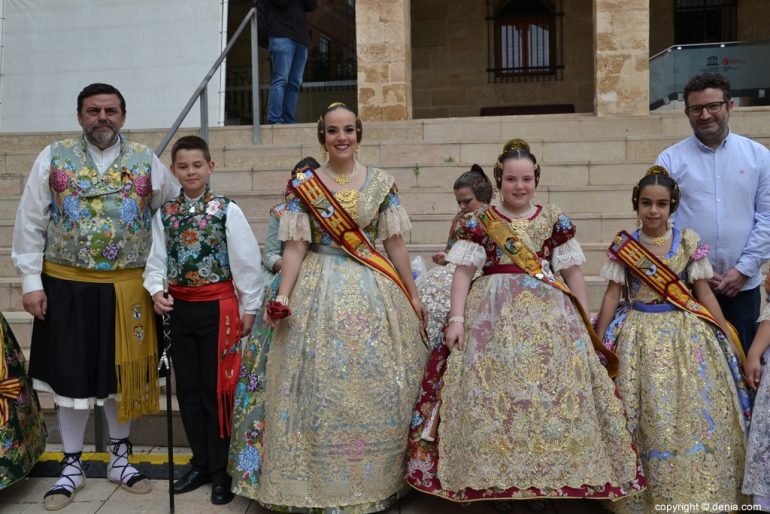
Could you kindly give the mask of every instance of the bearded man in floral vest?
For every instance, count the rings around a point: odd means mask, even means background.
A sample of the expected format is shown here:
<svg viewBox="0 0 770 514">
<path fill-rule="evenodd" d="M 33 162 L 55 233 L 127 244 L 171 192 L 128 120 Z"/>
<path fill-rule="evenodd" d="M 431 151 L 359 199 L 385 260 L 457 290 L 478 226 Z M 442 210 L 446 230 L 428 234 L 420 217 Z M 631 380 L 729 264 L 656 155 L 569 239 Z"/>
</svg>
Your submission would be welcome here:
<svg viewBox="0 0 770 514">
<path fill-rule="evenodd" d="M 83 132 L 79 137 L 53 142 L 40 153 L 33 165 L 18 208 L 13 239 L 12 260 L 22 280 L 23 306 L 34 318 L 29 372 L 36 390 L 52 393 L 56 404 L 64 454 L 60 478 L 45 495 L 46 510 L 57 510 L 71 503 L 75 494 L 86 484 L 81 458 L 85 429 L 92 406 L 103 405 L 110 433 L 109 479 L 131 493 L 142 494 L 152 491 L 152 483 L 127 462 L 132 449 L 128 438 L 131 419 L 158 411 L 157 360 L 157 340 L 152 300 L 143 288 L 141 276 L 151 244 L 151 212 L 178 193 L 180 185 L 149 147 L 126 140 L 120 133 L 127 114 L 124 96 L 112 85 L 96 83 L 83 88 L 77 99 L 77 118 Z"/>
</svg>

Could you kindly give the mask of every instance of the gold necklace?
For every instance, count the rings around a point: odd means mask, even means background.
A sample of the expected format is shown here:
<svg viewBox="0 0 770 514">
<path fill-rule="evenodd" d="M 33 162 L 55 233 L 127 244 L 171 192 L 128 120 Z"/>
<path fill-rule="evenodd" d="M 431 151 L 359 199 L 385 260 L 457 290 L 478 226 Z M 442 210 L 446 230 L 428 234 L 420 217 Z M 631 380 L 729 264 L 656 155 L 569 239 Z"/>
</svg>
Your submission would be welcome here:
<svg viewBox="0 0 770 514">
<path fill-rule="evenodd" d="M 659 247 L 663 246 L 666 242 L 672 235 L 672 230 L 668 229 L 663 235 L 659 236 L 647 236 L 640 228 L 639 233 L 639 238 L 643 243 L 648 244 Z"/>
<path fill-rule="evenodd" d="M 521 215 L 518 215 L 513 213 L 501 205 L 500 208 L 510 219 L 509 223 L 516 235 L 520 236 L 525 233 L 530 224 L 529 218 L 533 215 L 537 208 L 533 205 L 529 210 Z"/>
<path fill-rule="evenodd" d="M 354 162 L 353 170 L 349 174 L 343 173 L 339 173 L 334 170 L 333 169 L 330 162 L 328 162 L 324 170 L 337 184 L 343 185 L 347 184 L 356 177 L 359 171 L 358 163 Z"/>
</svg>

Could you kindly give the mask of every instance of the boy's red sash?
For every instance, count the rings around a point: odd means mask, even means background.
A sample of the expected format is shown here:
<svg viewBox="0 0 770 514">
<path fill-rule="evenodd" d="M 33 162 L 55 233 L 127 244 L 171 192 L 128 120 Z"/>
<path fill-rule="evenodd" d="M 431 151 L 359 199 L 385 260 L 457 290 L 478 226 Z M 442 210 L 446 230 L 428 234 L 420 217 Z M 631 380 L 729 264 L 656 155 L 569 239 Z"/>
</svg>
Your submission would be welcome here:
<svg viewBox="0 0 770 514">
<path fill-rule="evenodd" d="M 232 280 L 222 282 L 212 283 L 196 287 L 169 285 L 169 291 L 174 298 L 190 302 L 219 301 L 219 325 L 217 347 L 217 394 L 219 430 L 220 437 L 230 436 L 232 431 L 232 413 L 235 391 L 239 378 L 241 359 L 240 333 L 241 329 L 241 320 L 238 301 Z"/>
<path fill-rule="evenodd" d="M 589 334 L 595 351 L 603 355 L 607 361 L 607 367 L 610 377 L 615 378 L 618 368 L 618 358 L 602 344 L 592 327 L 588 316 L 583 307 L 568 286 L 555 275 L 550 273 L 546 273 L 543 269 L 537 254 L 518 239 L 509 223 L 501 217 L 493 208 L 489 207 L 483 213 L 479 215 L 479 219 L 484 226 L 487 234 L 494 240 L 506 256 L 517 266 L 529 275 L 563 292 L 571 299 L 581 318 Z"/>
<path fill-rule="evenodd" d="M 338 202 L 331 191 L 318 179 L 309 167 L 297 173 L 292 181 L 293 188 L 296 193 L 303 201 L 311 214 L 338 245 L 354 259 L 371 269 L 379 272 L 394 282 L 401 290 L 409 301 L 410 305 L 415 308 L 405 284 L 391 262 L 379 253 L 349 214 Z"/>
<path fill-rule="evenodd" d="M 717 321 L 707 308 L 694 297 L 681 279 L 661 260 L 625 231 L 620 231 L 610 246 L 608 251 L 622 262 L 636 276 L 671 304 L 683 310 L 691 313 L 707 321 L 722 330 Z M 727 323 L 730 332 L 741 359 L 745 361 L 739 336 L 734 327 Z"/>
</svg>

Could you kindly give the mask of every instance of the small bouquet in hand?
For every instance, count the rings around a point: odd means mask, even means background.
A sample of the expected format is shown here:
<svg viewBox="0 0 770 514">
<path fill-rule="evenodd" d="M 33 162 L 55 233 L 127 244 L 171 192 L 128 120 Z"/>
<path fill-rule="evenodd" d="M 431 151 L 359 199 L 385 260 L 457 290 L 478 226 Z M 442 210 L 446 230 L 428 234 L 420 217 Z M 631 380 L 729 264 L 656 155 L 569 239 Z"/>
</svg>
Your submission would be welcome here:
<svg viewBox="0 0 770 514">
<path fill-rule="evenodd" d="M 279 294 L 276 299 L 269 302 L 266 309 L 267 316 L 274 320 L 279 320 L 287 317 L 291 315 L 291 311 L 287 304 L 288 304 L 288 297 Z"/>
</svg>

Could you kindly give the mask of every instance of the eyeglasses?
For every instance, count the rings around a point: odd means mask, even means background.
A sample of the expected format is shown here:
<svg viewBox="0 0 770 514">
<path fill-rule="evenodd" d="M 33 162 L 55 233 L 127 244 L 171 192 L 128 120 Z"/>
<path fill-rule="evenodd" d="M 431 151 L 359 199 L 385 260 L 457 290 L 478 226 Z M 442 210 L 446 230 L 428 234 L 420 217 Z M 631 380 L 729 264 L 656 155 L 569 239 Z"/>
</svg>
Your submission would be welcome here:
<svg viewBox="0 0 770 514">
<path fill-rule="evenodd" d="M 727 103 L 727 101 L 722 101 L 718 102 L 713 102 L 703 105 L 692 105 L 686 108 L 689 115 L 701 115 L 705 108 L 709 113 L 714 114 L 720 111 L 722 107 L 722 105 Z"/>
</svg>

